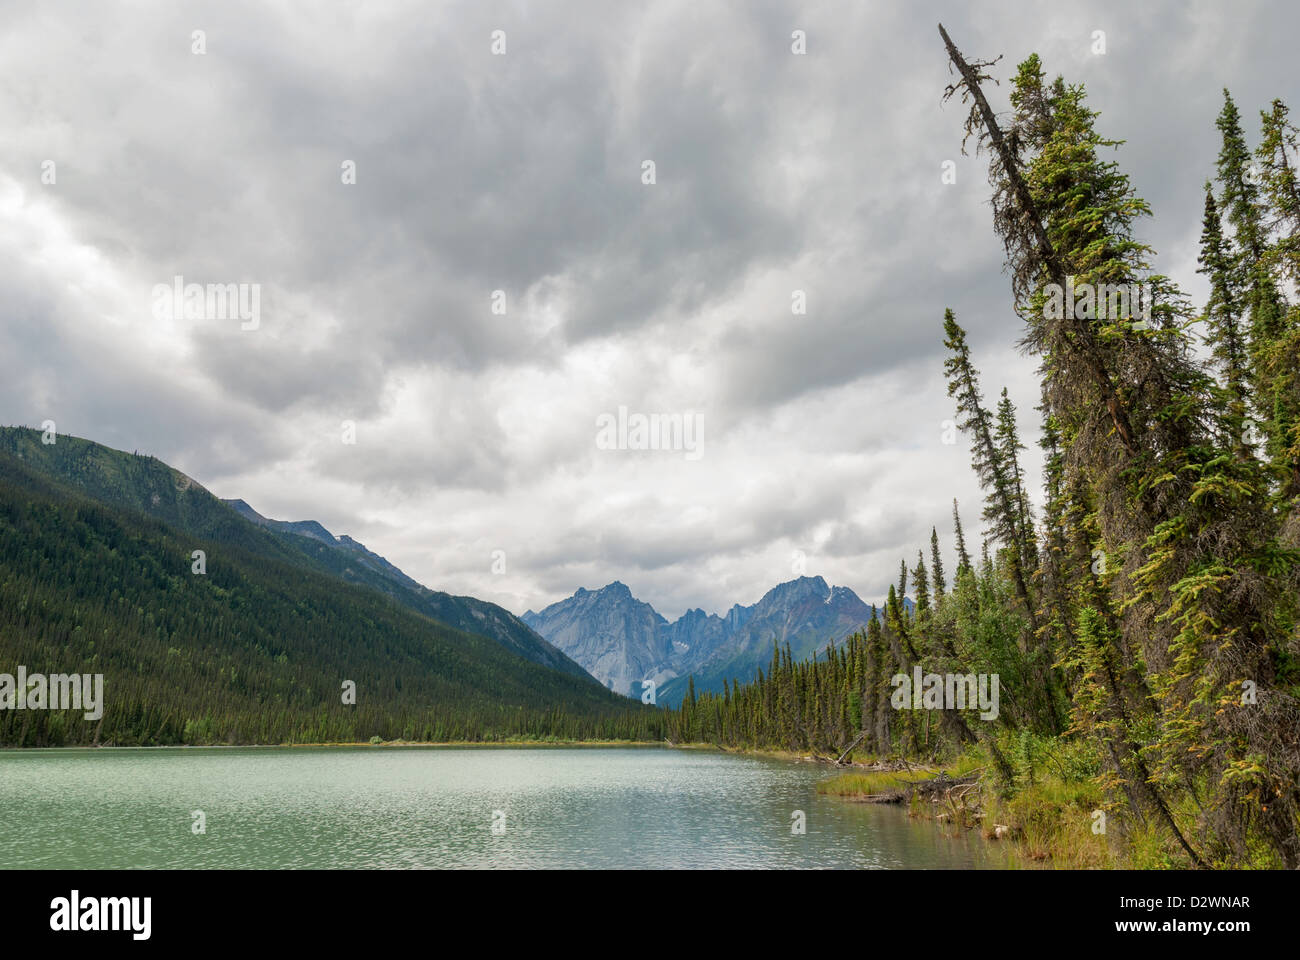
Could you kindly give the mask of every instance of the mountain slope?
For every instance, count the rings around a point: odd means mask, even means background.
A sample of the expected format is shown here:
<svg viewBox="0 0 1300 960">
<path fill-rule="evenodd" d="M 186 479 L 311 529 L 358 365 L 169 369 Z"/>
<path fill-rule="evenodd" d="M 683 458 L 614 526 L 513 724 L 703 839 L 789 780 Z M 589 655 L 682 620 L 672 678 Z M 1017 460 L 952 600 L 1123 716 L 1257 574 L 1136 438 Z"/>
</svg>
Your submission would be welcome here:
<svg viewBox="0 0 1300 960">
<path fill-rule="evenodd" d="M 349 537 L 336 538 L 316 521 L 289 522 L 267 520 L 241 500 L 221 501 L 186 475 L 151 456 L 130 454 L 72 436 L 59 436 L 54 444 L 42 444 L 40 431 L 17 427 L 0 428 L 0 454 L 9 453 L 28 467 L 80 491 L 98 501 L 146 514 L 180 532 L 249 550 L 258 555 L 294 563 L 381 591 L 401 604 L 458 629 L 486 635 L 527 660 L 580 677 L 588 674 L 514 615 L 497 605 L 469 597 L 459 597 L 426 588 Z"/>
<path fill-rule="evenodd" d="M 616 691 L 638 695 L 643 680 L 655 681 L 657 702 L 673 706 L 685 694 L 687 677 L 694 675 L 697 690 L 719 690 L 734 677 L 746 682 L 771 660 L 773 642 L 790 645 L 795 658 L 806 659 L 864 626 L 872 616 L 872 609 L 846 587 L 829 587 L 821 577 L 804 577 L 776 586 L 751 606 L 734 605 L 724 618 L 693 609 L 671 624 L 617 581 L 597 591 L 579 590 L 572 597 L 523 616 L 524 621 Z"/>
<path fill-rule="evenodd" d="M 336 537 L 316 521 L 278 521 L 264 518 L 243 500 L 227 500 L 222 502 L 250 521 L 286 539 L 286 543 L 302 551 L 327 570 L 346 580 L 371 586 L 391 596 L 402 604 L 458 629 L 486 635 L 528 660 L 577 676 L 590 676 L 585 669 L 546 640 L 518 617 L 498 605 L 472 597 L 452 595 L 423 586 L 385 559 L 346 535 Z"/>
<path fill-rule="evenodd" d="M 0 672 L 104 674 L 103 718 L 88 721 L 80 711 L 0 709 L 0 744 L 21 745 L 104 742 L 136 744 L 394 739 L 491 739 L 505 737 L 656 737 L 659 715 L 604 690 L 594 681 L 533 664 L 486 637 L 449 628 L 361 585 L 352 585 L 275 552 L 276 541 L 251 548 L 182 532 L 138 512 L 99 502 L 0 450 Z M 207 551 L 207 574 L 192 573 L 191 550 Z M 355 705 L 344 704 L 341 691 L 346 680 L 356 684 Z M 261 532 L 223 507 L 232 520 Z"/>
</svg>

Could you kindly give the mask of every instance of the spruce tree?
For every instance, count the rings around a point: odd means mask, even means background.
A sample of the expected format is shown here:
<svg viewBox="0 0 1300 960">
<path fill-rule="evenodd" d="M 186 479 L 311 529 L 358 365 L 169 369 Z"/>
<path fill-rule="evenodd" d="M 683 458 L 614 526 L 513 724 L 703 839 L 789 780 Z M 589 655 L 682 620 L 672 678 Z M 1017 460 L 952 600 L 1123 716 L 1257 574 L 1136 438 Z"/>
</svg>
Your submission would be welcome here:
<svg viewBox="0 0 1300 960">
<path fill-rule="evenodd" d="M 925 564 L 923 553 L 918 550 L 918 563 L 912 572 L 912 576 L 914 585 L 916 612 L 917 619 L 927 618 L 930 611 L 930 600 L 929 579 Z"/>
<path fill-rule="evenodd" d="M 1225 246 L 1218 209 L 1211 186 L 1208 182 L 1205 187 L 1205 199 L 1198 272 L 1206 275 L 1211 287 L 1210 297 L 1201 316 L 1207 330 L 1207 341 L 1222 378 L 1223 396 L 1223 428 L 1229 445 L 1243 459 L 1253 455 L 1248 434 L 1248 371 L 1245 342 L 1242 336 L 1240 306 L 1235 294 L 1231 260 Z"/>
<path fill-rule="evenodd" d="M 1219 208 L 1233 229 L 1224 255 L 1229 288 L 1243 311 L 1255 414 L 1263 430 L 1266 456 L 1275 466 L 1274 475 L 1286 484 L 1294 416 L 1287 394 L 1286 360 L 1275 352 L 1285 333 L 1285 309 L 1274 278 L 1259 178 L 1241 124 L 1240 114 L 1229 92 L 1224 89 L 1224 105 L 1216 121 L 1222 139 L 1215 177 L 1220 186 Z"/>
<path fill-rule="evenodd" d="M 1261 140 L 1256 152 L 1261 190 L 1265 212 L 1263 227 L 1276 236 L 1265 252 L 1265 257 L 1281 276 L 1300 286 L 1300 185 L 1297 180 L 1295 155 L 1300 154 L 1297 128 L 1289 121 L 1289 108 L 1281 99 L 1272 101 L 1270 111 L 1261 111 L 1262 129 Z"/>
<path fill-rule="evenodd" d="M 947 587 L 941 555 L 937 528 L 932 527 L 931 542 L 931 575 L 936 603 L 941 599 L 946 592 Z"/>
<path fill-rule="evenodd" d="M 1036 626 L 1036 605 L 1030 592 L 1024 558 L 1024 545 L 1021 533 L 1022 510 L 1009 466 L 998 443 L 994 418 L 984 406 L 979 385 L 979 373 L 973 365 L 965 332 L 957 323 L 951 309 L 946 309 L 944 314 L 945 346 L 951 355 L 944 361 L 949 395 L 957 400 L 958 428 L 972 436 L 972 466 L 986 494 L 985 518 L 995 539 L 1009 549 L 1015 587 L 1032 625 Z M 1014 443 L 1014 427 L 1010 438 Z"/>
<path fill-rule="evenodd" d="M 996 445 L 1009 482 L 1011 496 L 1015 506 L 1013 537 L 1013 547 L 1020 552 L 1023 570 L 1031 572 L 1037 567 L 1037 551 L 1034 525 L 1028 490 L 1020 463 L 1020 454 L 1025 448 L 1019 442 L 1015 409 L 1004 386 L 1001 394 L 997 410 Z"/>
<path fill-rule="evenodd" d="M 1277 324 L 1277 332 L 1260 352 L 1265 381 L 1272 393 L 1263 400 L 1270 423 L 1268 450 L 1281 508 L 1290 513 L 1286 538 L 1293 545 L 1300 545 L 1300 304 L 1278 303 L 1284 314 Z M 1262 136 L 1256 155 L 1258 160 L 1264 249 L 1261 272 L 1286 278 L 1293 286 L 1300 286 L 1300 190 L 1296 175 L 1297 130 L 1288 120 L 1288 107 L 1280 100 L 1274 100 L 1269 111 L 1261 112 Z"/>
<path fill-rule="evenodd" d="M 958 502 L 954 497 L 952 512 L 956 545 L 958 556 L 958 565 L 957 572 L 959 576 L 962 570 L 970 571 L 972 567 L 971 557 L 968 552 L 959 513 Z"/>
<path fill-rule="evenodd" d="M 1139 648 L 1159 713 L 1155 742 L 1140 750 L 1131 717 L 1118 737 L 1126 754 L 1117 772 L 1148 801 L 1194 862 L 1203 862 L 1173 816 L 1161 790 L 1198 776 L 1220 784 L 1229 803 L 1203 816 L 1199 842 L 1244 858 L 1253 831 L 1289 866 L 1300 865 L 1300 841 L 1294 828 L 1300 799 L 1300 747 L 1288 747 L 1286 731 L 1300 724 L 1296 699 L 1279 681 L 1279 666 L 1297 651 L 1293 628 L 1296 558 L 1280 548 L 1257 472 L 1225 452 L 1207 432 L 1209 389 L 1180 332 L 1186 310 L 1175 288 L 1146 268 L 1147 247 L 1134 238 L 1133 219 L 1150 213 L 1116 163 L 1100 159 L 1099 151 L 1119 145 L 1098 135 L 1081 86 L 1045 85 L 1036 56 L 1021 65 L 1014 84 L 1010 133 L 1004 131 L 979 87 L 986 77 L 962 57 L 945 33 L 943 38 L 962 79 L 948 89 L 974 101 L 968 128 L 993 147 L 994 221 L 1007 246 L 1008 267 L 1028 330 L 1021 344 L 1042 356 L 1046 405 L 1061 425 L 1066 478 L 1089 489 L 1103 546 L 1118 568 L 1106 571 L 1110 600 L 1099 608 L 1098 642 L 1121 652 L 1129 643 Z M 1139 328 L 1127 317 L 1071 316 L 1046 309 L 1050 283 L 1064 290 L 1070 277 L 1086 283 L 1145 282 L 1152 290 L 1154 327 Z M 1129 683 L 1119 673 L 1105 694 L 1112 709 L 1122 716 Z M 1269 691 L 1248 707 L 1233 698 L 1243 676 Z M 1259 819 L 1241 817 L 1241 812 L 1253 798 Z M 1117 661 L 1103 648 L 1102 662 Z"/>
</svg>

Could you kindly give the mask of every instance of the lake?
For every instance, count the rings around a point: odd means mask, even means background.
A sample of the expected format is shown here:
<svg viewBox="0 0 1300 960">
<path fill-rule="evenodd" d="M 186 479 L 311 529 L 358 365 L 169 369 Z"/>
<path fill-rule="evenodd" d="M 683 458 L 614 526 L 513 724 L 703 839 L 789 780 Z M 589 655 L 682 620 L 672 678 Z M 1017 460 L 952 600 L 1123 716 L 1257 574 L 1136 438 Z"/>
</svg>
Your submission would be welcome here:
<svg viewBox="0 0 1300 960">
<path fill-rule="evenodd" d="M 508 748 L 400 747 L 307 747 L 299 748 L 130 748 L 0 751 L 0 866 L 11 868 L 973 868 L 1008 866 L 1002 847 L 932 822 L 912 819 L 902 807 L 856 804 L 817 795 L 816 784 L 835 773 L 825 766 L 722 753 L 650 747 Z M 791 833 L 801 810 L 806 833 Z"/>
</svg>

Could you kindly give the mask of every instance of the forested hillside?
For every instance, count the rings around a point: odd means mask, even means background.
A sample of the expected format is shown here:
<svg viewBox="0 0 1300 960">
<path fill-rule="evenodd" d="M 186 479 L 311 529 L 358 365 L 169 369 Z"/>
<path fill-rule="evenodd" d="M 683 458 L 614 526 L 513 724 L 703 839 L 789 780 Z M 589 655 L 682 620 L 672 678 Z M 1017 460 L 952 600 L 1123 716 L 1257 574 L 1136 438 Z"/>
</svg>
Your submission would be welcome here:
<svg viewBox="0 0 1300 960">
<path fill-rule="evenodd" d="M 669 724 L 674 739 L 838 751 L 861 737 L 860 754 L 945 760 L 966 752 L 988 764 L 981 779 L 988 804 L 1034 796 L 1012 828 L 1024 834 L 1066 831 L 1118 854 L 1116 862 L 1171 866 L 1300 867 L 1300 551 L 1300 187 L 1296 184 L 1297 131 L 1280 99 L 1257 113 L 1258 139 L 1249 145 L 1246 121 L 1226 91 L 1220 116 L 1221 153 L 1203 159 L 1210 178 L 1198 209 L 1171 212 L 1201 226 L 1200 270 L 1210 282 L 1210 300 L 1196 310 L 1172 279 L 1155 273 L 1136 226 L 1150 211 L 1116 161 L 1080 86 L 1048 78 L 1035 55 L 1014 73 L 1009 114 L 997 114 L 985 96 L 994 63 L 967 61 L 943 33 L 955 77 L 945 96 L 970 106 L 965 137 L 989 156 L 994 228 L 1004 245 L 1021 329 L 1006 334 L 1039 361 L 1044 472 L 1041 516 L 1035 516 L 1022 463 L 1016 409 L 1005 391 L 990 403 L 966 337 L 951 309 L 943 316 L 949 386 L 985 497 L 983 557 L 971 558 L 954 508 L 958 566 L 949 578 L 935 534 L 928 550 L 906 560 L 882 621 L 822 663 L 802 665 L 779 653 L 757 683 L 716 696 L 688 697 Z M 890 702 L 895 674 L 911 676 L 918 665 L 925 674 L 998 675 L 1002 701 L 995 719 L 973 710 L 899 708 Z M 1139 285 L 1148 309 L 1103 307 L 1102 285 Z M 910 582 L 917 606 L 910 615 L 897 602 Z"/>
<path fill-rule="evenodd" d="M 0 710 L 0 745 L 262 743 L 383 739 L 486 740 L 505 738 L 658 738 L 659 713 L 604 690 L 595 681 L 531 663 L 486 637 L 453 629 L 400 605 L 382 593 L 304 567 L 288 548 L 278 557 L 263 541 L 240 545 L 220 514 L 213 514 L 208 537 L 185 534 L 139 512 L 102 503 L 30 469 L 17 457 L 0 452 L 0 672 L 103 673 L 105 710 L 99 722 L 86 721 L 80 711 Z M 194 550 L 206 551 L 206 573 L 193 573 Z M 344 681 L 355 682 L 355 704 L 344 703 Z M 230 523 L 253 527 L 227 509 Z"/>
<path fill-rule="evenodd" d="M 282 523 L 266 520 L 241 501 L 230 502 L 219 500 L 195 481 L 154 457 L 131 454 L 80 438 L 65 435 L 45 444 L 41 431 L 20 427 L 0 427 L 0 454 L 9 453 L 34 470 L 103 503 L 121 507 L 160 520 L 177 532 L 237 546 L 264 557 L 280 559 L 379 590 L 406 606 L 447 625 L 490 637 L 526 659 L 584 678 L 587 672 L 544 640 L 518 618 L 499 606 L 471 597 L 456 596 L 426 588 L 349 538 L 335 538 L 318 523 Z"/>
</svg>

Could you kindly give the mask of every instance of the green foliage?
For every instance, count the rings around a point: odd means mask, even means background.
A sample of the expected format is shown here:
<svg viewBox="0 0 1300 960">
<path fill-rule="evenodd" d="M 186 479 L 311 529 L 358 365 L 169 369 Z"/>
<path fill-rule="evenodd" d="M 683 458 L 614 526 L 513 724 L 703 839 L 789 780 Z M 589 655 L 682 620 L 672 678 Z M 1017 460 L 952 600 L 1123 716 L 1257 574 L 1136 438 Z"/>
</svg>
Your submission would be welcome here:
<svg viewBox="0 0 1300 960">
<path fill-rule="evenodd" d="M 362 741 L 375 734 L 387 740 L 489 740 L 558 736 L 568 739 L 658 739 L 662 732 L 659 712 L 610 693 L 595 682 L 530 663 L 489 638 L 446 627 L 365 586 L 348 584 L 253 540 L 252 546 L 185 535 L 138 512 L 99 503 L 34 471 L 16 457 L 0 452 L 0 671 L 13 673 L 20 664 L 31 673 L 103 673 L 103 718 L 88 722 L 80 712 L 0 710 L 0 744 L 22 746 L 100 743 L 124 745 Z M 191 550 L 207 551 L 207 575 L 191 573 Z M 342 682 L 356 683 L 356 705 L 342 703 Z"/>
<path fill-rule="evenodd" d="M 960 78 L 948 91 L 972 103 L 966 132 L 989 150 L 995 228 L 1006 245 L 1008 270 L 1025 329 L 1019 346 L 1041 360 L 1045 504 L 1042 527 L 1034 525 L 1020 464 L 1015 409 L 1004 391 L 995 412 L 986 406 L 969 344 L 951 309 L 944 312 L 945 374 L 985 497 L 983 563 L 972 564 L 953 503 L 959 565 L 947 590 L 934 535 L 931 566 L 902 563 L 883 612 L 823 663 L 803 665 L 777 653 L 767 674 L 723 700 L 700 698 L 687 724 L 672 714 L 669 728 L 716 742 L 828 753 L 856 744 L 862 755 L 932 759 L 971 749 L 986 753 L 1003 796 L 986 796 L 989 816 L 1006 818 L 1032 854 L 1077 866 L 1300 866 L 1300 406 L 1300 304 L 1289 302 L 1283 279 L 1300 280 L 1300 193 L 1295 172 L 1297 135 L 1280 100 L 1261 113 L 1263 138 L 1253 156 L 1230 96 L 1217 120 L 1223 144 L 1201 211 L 1201 270 L 1210 281 L 1211 298 L 1197 317 L 1172 281 L 1149 270 L 1150 249 L 1136 235 L 1135 223 L 1152 212 L 1109 153 L 1121 144 L 1099 134 L 1082 86 L 1047 80 L 1039 58 L 1027 57 L 1016 73 L 1006 125 L 983 97 L 986 63 L 967 63 L 944 34 Z M 996 673 L 1002 682 L 1000 716 L 988 722 L 962 711 L 897 710 L 889 702 L 889 677 L 918 667 L 925 673 Z M 1151 314 L 1140 323 L 1135 308 L 1104 316 L 1047 310 L 1048 288 L 1086 284 L 1141 284 Z M 1210 349 L 1204 363 L 1189 341 L 1198 320 Z M 918 601 L 913 614 L 902 606 L 910 578 Z M 1110 834 L 1092 831 L 1097 812 L 1107 813 Z"/>
</svg>

